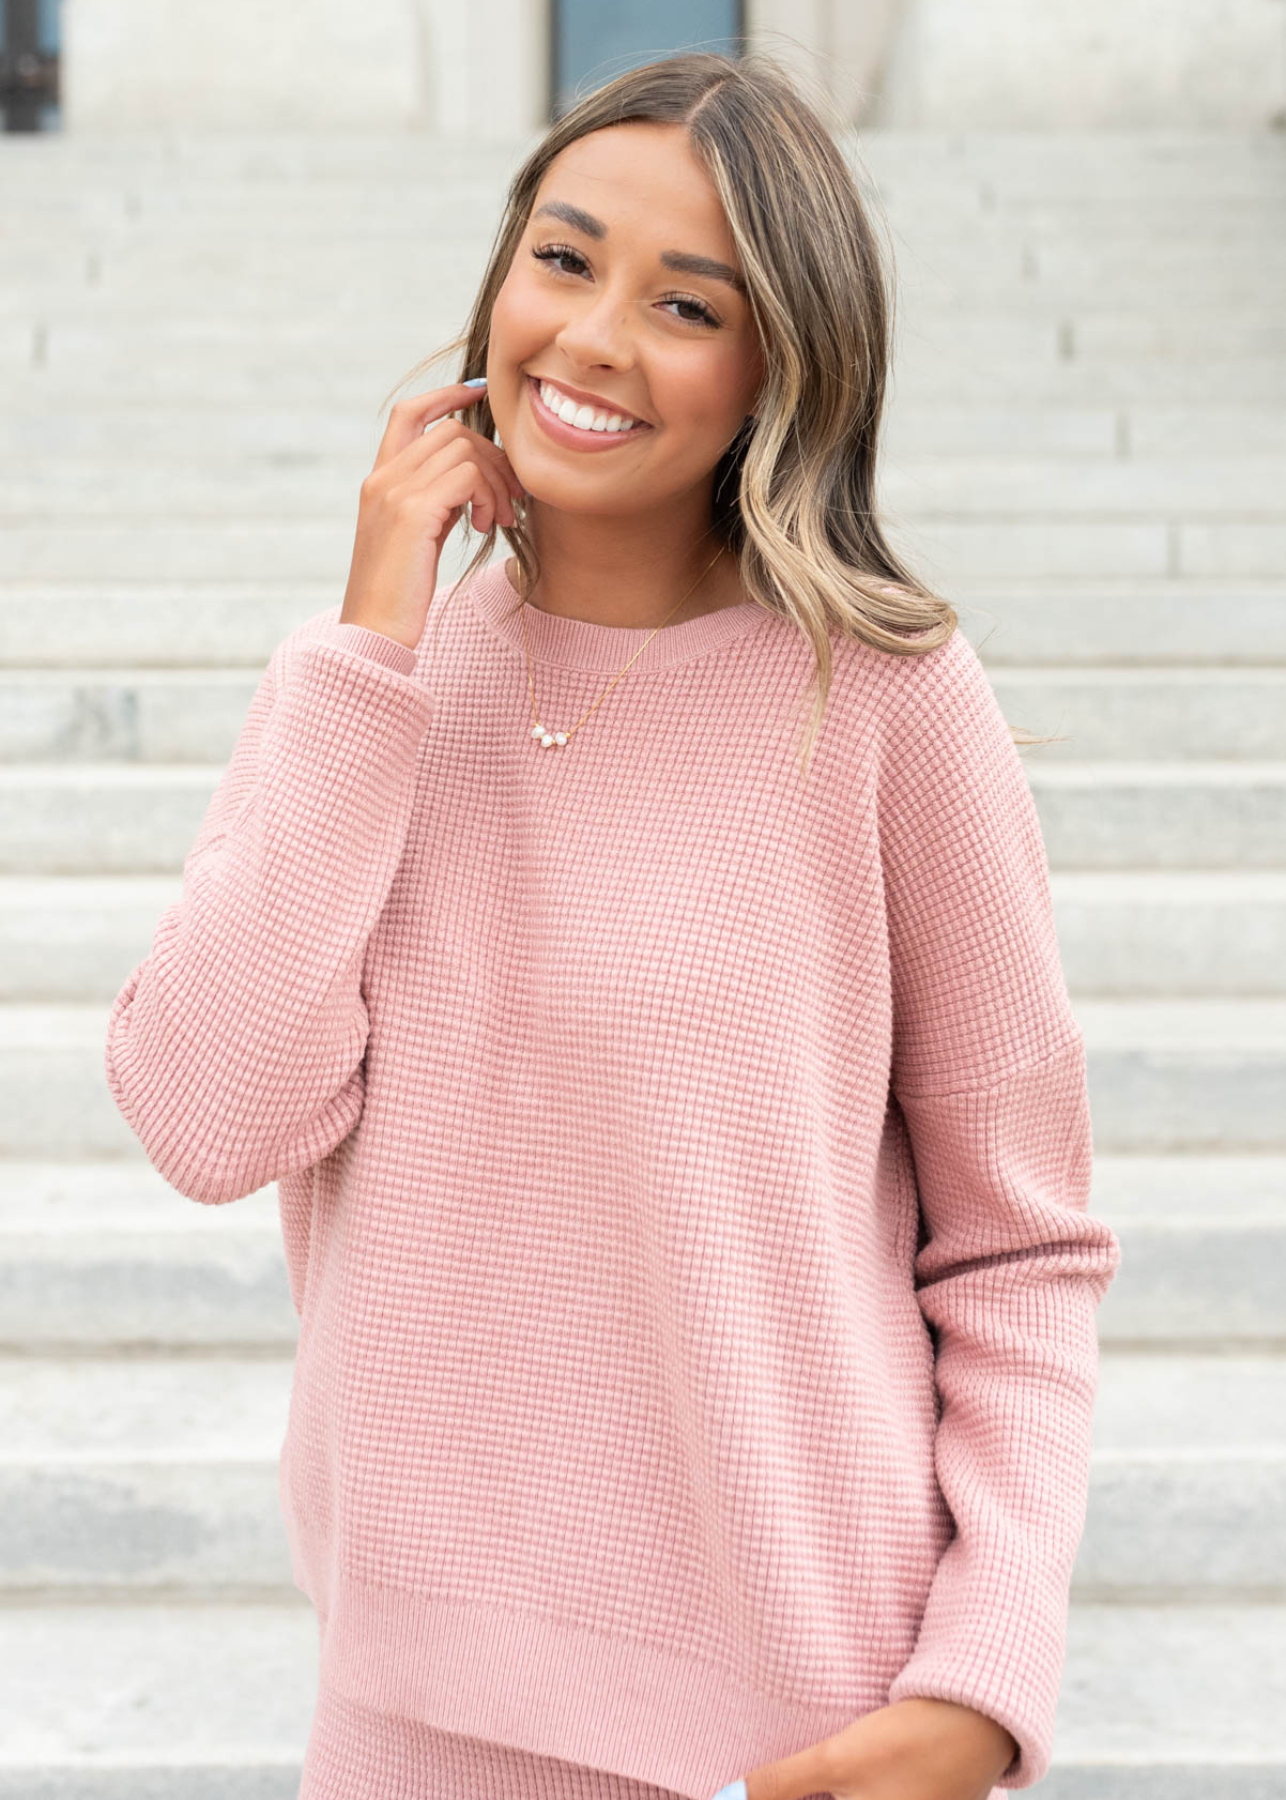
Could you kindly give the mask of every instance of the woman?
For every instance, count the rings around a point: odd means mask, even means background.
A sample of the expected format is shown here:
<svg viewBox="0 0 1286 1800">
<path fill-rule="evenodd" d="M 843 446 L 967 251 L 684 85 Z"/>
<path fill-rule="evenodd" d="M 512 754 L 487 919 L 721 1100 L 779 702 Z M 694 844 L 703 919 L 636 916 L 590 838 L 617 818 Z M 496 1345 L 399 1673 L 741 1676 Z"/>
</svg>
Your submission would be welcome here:
<svg viewBox="0 0 1286 1800">
<path fill-rule="evenodd" d="M 113 1006 L 105 1067 L 116 1101 L 162 1174 L 193 1200 L 219 1205 L 277 1180 L 292 1296 L 302 1316 L 280 1486 L 295 1575 L 321 1623 L 321 1679 L 301 1790 L 306 1800 L 557 1795 L 966 1800 L 1037 1782 L 1049 1765 L 1070 1579 L 1086 1502 L 1098 1306 L 1120 1259 L 1115 1235 L 1086 1211 L 1092 1155 L 1083 1045 L 1059 964 L 1043 840 L 1013 738 L 953 610 L 905 570 L 882 536 L 871 498 L 888 351 L 888 309 L 875 241 L 831 132 L 771 60 L 689 53 L 626 73 L 559 120 L 520 170 L 462 349 L 470 379 L 398 403 L 364 484 L 346 597 L 277 646 L 184 871 L 184 890 Z M 441 545 L 466 510 L 485 538 L 460 584 L 437 587 Z M 814 702 L 799 762 L 788 718 L 813 678 Z M 515 555 L 491 560 L 498 526 Z"/>
</svg>

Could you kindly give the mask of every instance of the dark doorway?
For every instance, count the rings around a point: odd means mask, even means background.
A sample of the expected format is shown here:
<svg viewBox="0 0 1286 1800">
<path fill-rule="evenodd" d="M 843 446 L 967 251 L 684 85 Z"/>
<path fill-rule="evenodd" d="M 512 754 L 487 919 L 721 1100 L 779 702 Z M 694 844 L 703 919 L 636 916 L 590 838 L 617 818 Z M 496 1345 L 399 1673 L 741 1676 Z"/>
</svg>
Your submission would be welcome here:
<svg viewBox="0 0 1286 1800">
<path fill-rule="evenodd" d="M 0 116 L 4 132 L 29 132 L 55 130 L 61 126 L 59 87 L 59 0 L 0 0 Z"/>
</svg>

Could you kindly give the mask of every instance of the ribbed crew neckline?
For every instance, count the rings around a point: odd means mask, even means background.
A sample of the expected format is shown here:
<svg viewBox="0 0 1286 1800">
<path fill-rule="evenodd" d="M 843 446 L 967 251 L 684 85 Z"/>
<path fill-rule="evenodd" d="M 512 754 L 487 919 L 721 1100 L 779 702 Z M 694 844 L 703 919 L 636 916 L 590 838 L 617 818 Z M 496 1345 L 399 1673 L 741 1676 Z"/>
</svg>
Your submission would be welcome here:
<svg viewBox="0 0 1286 1800">
<path fill-rule="evenodd" d="M 526 602 L 526 645 L 533 662 L 617 673 L 640 649 L 630 674 L 672 666 L 698 658 L 745 634 L 776 615 L 753 598 L 668 625 L 655 632 L 653 627 L 617 627 L 547 613 Z M 508 576 L 506 556 L 494 560 L 474 576 L 467 587 L 475 608 L 489 628 L 522 655 L 525 646 L 518 593 Z"/>
</svg>

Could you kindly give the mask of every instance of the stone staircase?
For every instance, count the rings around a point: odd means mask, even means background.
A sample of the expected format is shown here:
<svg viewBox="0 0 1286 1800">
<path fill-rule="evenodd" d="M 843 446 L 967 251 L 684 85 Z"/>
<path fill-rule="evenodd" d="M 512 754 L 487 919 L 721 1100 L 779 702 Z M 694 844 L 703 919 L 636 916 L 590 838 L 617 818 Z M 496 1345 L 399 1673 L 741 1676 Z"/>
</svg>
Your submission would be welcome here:
<svg viewBox="0 0 1286 1800">
<path fill-rule="evenodd" d="M 343 594 L 361 481 L 379 444 L 384 394 L 461 320 L 518 153 L 422 137 L 8 137 L 0 151 L 0 930 L 0 1509 L 0 1800 L 283 1800 L 295 1794 L 316 1682 L 316 1622 L 291 1580 L 276 1485 L 295 1337 L 272 1188 L 219 1210 L 187 1202 L 153 1172 L 113 1105 L 101 1068 L 108 1006 L 153 934 L 270 651 L 293 625 Z M 880 197 L 900 282 L 898 359 L 882 493 L 900 543 L 956 603 L 1011 722 L 1063 740 L 1023 752 L 1046 834 L 1065 965 L 1089 1045 L 1097 1159 L 1094 1205 L 1121 1235 L 1123 1267 L 1099 1314 L 1102 1355 L 1089 1518 L 1078 1558 L 1050 1800 L 1274 1800 L 1286 1793 L 1286 316 L 1286 138 L 1163 134 L 1017 137 L 867 134 L 859 156 Z"/>
</svg>

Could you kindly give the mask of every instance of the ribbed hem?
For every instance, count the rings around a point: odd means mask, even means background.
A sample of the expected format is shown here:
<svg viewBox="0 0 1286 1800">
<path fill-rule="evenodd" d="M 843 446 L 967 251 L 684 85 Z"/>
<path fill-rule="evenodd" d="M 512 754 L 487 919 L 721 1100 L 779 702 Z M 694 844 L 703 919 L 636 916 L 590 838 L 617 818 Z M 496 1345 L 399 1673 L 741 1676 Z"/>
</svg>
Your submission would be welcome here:
<svg viewBox="0 0 1286 1800">
<path fill-rule="evenodd" d="M 614 627 L 545 612 L 521 600 L 506 571 L 507 557 L 500 557 L 477 572 L 463 588 L 489 629 L 523 656 L 525 616 L 526 646 L 533 662 L 617 673 L 629 662 L 631 676 L 697 659 L 781 617 L 755 600 L 748 600 L 663 627 Z"/>
<path fill-rule="evenodd" d="M 830 1707 L 794 1703 L 745 1689 L 730 1672 L 638 1641 L 624 1640 L 506 1608 L 374 1586 L 336 1569 L 330 1549 L 308 1541 L 286 1513 L 296 1584 L 314 1601 L 321 1623 L 320 1681 L 359 1705 L 418 1719 L 434 1727 L 617 1773 L 702 1800 L 751 1768 L 810 1746 L 886 1702 L 883 1693 L 854 1694 L 852 1704 Z M 308 1570 L 326 1570 L 321 1588 L 314 1586 Z"/>
</svg>

